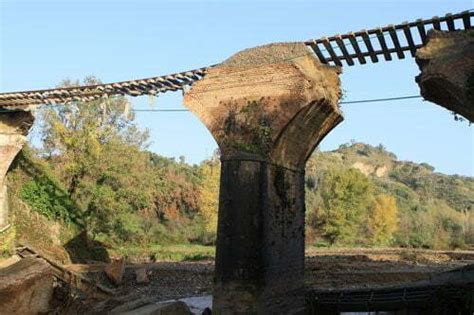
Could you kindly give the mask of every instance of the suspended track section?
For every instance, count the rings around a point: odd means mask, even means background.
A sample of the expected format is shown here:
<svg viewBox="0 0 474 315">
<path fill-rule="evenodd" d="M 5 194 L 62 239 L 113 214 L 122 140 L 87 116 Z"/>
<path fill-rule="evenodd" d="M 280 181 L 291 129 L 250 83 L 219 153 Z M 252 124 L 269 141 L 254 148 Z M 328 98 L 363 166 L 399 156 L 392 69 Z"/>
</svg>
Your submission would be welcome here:
<svg viewBox="0 0 474 315">
<path fill-rule="evenodd" d="M 432 29 L 450 32 L 472 30 L 474 11 L 470 10 L 455 14 L 447 14 L 442 17 L 437 17 L 378 28 L 311 40 L 304 42 L 323 64 L 342 66 L 346 64 L 350 66 L 369 62 L 376 63 L 382 59 L 389 61 L 396 58 L 404 60 L 407 52 L 410 57 L 414 57 L 417 49 L 427 43 L 427 30 Z M 198 69 L 149 78 L 111 83 L 103 84 L 42 90 L 0 93 L 0 106 L 3 110 L 25 108 L 31 105 L 52 104 L 63 104 L 88 101 L 119 95 L 137 96 L 144 95 L 155 95 L 162 93 L 181 90 L 205 76 L 206 72 L 210 67 L 206 67 Z"/>
</svg>

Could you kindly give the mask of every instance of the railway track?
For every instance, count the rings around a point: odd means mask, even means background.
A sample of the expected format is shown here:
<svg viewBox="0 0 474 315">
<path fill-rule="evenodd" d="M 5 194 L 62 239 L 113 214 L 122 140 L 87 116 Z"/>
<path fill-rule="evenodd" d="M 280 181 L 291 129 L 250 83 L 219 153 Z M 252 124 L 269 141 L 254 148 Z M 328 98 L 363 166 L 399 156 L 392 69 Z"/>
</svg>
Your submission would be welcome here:
<svg viewBox="0 0 474 315">
<path fill-rule="evenodd" d="M 465 11 L 457 14 L 447 14 L 442 17 L 435 17 L 423 20 L 419 19 L 413 22 L 404 22 L 404 23 L 366 30 L 312 40 L 306 41 L 305 44 L 311 47 L 314 52 L 322 63 L 343 66 L 343 61 L 349 66 L 355 65 L 355 59 L 360 64 L 365 64 L 369 61 L 373 63 L 378 63 L 382 55 L 385 61 L 390 61 L 395 57 L 399 59 L 405 59 L 405 52 L 409 52 L 411 57 L 415 57 L 417 49 L 421 47 L 427 43 L 427 29 L 452 32 L 472 29 L 474 11 Z"/>
<path fill-rule="evenodd" d="M 355 65 L 357 60 L 359 64 L 375 63 L 380 61 L 382 56 L 387 61 L 405 58 L 405 53 L 409 52 L 410 56 L 414 57 L 417 49 L 423 46 L 427 40 L 427 33 L 429 29 L 442 30 L 450 32 L 462 30 L 472 30 L 474 11 L 470 10 L 455 14 L 448 14 L 444 16 L 404 23 L 328 37 L 310 40 L 304 42 L 323 64 L 342 66 L 345 62 L 349 67 Z M 170 91 L 182 90 L 204 77 L 210 66 L 183 72 L 148 78 L 111 83 L 94 85 L 29 91 L 0 93 L 0 107 L 1 111 L 22 110 L 28 109 L 29 106 L 59 104 L 65 104 L 73 102 L 91 101 L 118 95 L 138 96 L 143 95 L 156 95 Z"/>
<path fill-rule="evenodd" d="M 48 105 L 55 104 L 64 104 L 81 101 L 84 102 L 107 98 L 112 96 L 119 95 L 137 96 L 144 95 L 155 95 L 166 92 L 182 90 L 204 76 L 207 68 L 202 68 L 194 70 L 178 73 L 155 77 L 142 79 L 103 84 L 61 88 L 9 93 L 0 93 L 0 108 L 14 108 L 44 104 Z"/>
</svg>

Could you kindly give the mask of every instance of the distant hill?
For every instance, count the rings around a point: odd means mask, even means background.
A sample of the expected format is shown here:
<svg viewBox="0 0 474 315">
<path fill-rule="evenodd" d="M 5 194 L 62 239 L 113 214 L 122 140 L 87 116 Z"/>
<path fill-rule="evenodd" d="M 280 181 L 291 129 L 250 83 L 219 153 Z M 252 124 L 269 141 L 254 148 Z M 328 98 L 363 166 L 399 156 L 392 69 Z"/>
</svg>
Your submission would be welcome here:
<svg viewBox="0 0 474 315">
<path fill-rule="evenodd" d="M 434 167 L 426 163 L 416 163 L 408 161 L 399 161 L 394 153 L 387 151 L 383 144 L 376 147 L 363 143 L 342 144 L 337 150 L 325 152 L 316 151 L 310 159 L 307 166 L 307 183 L 317 183 L 329 169 L 356 169 L 368 177 L 375 187 L 375 192 L 396 197 L 400 220 L 400 231 L 397 238 L 399 245 L 409 246 L 438 247 L 446 247 L 455 246 L 452 239 L 448 240 L 446 234 L 459 234 L 464 236 L 463 242 L 474 243 L 474 178 L 456 175 L 447 175 L 436 172 Z"/>
<path fill-rule="evenodd" d="M 316 152 L 311 159 L 310 165 L 317 164 L 318 166 L 313 172 L 318 168 L 322 170 L 329 166 L 334 167 L 348 167 L 357 169 L 376 183 L 382 191 L 390 192 L 397 195 L 400 189 L 408 189 L 426 202 L 436 200 L 446 202 L 449 206 L 458 211 L 467 211 L 474 210 L 474 177 L 454 175 L 447 175 L 436 172 L 434 167 L 426 163 L 416 163 L 409 161 L 399 161 L 394 153 L 387 151 L 384 146 L 380 145 L 376 147 L 363 143 L 343 144 L 337 150 L 325 152 Z M 400 198 L 410 197 L 402 194 Z"/>
</svg>

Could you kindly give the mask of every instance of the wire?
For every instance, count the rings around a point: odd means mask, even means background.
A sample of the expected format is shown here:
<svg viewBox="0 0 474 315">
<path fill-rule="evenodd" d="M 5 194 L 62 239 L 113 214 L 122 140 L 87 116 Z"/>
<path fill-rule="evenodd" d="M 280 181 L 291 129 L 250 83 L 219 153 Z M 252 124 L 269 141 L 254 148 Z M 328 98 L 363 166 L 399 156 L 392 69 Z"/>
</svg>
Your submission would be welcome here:
<svg viewBox="0 0 474 315">
<path fill-rule="evenodd" d="M 380 102 L 395 101 L 410 99 L 418 99 L 423 97 L 420 95 L 407 95 L 409 96 L 404 96 L 385 98 L 366 99 L 362 100 L 344 101 L 340 102 L 341 105 L 347 104 L 370 103 Z M 171 108 L 167 109 L 132 109 L 133 112 L 189 112 L 189 109 L 175 108 Z M 16 110 L 11 110 L 0 108 L 0 113 L 4 112 L 7 113 L 17 112 L 21 112 L 24 110 L 14 109 Z"/>
<path fill-rule="evenodd" d="M 367 99 L 363 100 L 345 101 L 340 102 L 339 104 L 347 104 L 368 103 L 382 102 L 391 101 L 396 101 L 410 99 L 418 99 L 423 97 L 420 95 L 407 95 L 409 96 L 404 96 L 385 98 Z M 135 109 L 132 111 L 137 112 L 190 112 L 188 111 L 190 110 L 186 109 L 172 108 L 174 109 Z"/>
<path fill-rule="evenodd" d="M 338 104 L 347 104 L 366 103 L 378 102 L 391 101 L 395 101 L 400 100 L 411 99 L 422 98 L 422 96 L 420 95 L 412 95 L 408 96 L 404 96 L 387 98 L 369 99 L 362 100 L 348 101 L 343 101 Z"/>
<path fill-rule="evenodd" d="M 383 102 L 390 101 L 394 101 L 410 99 L 418 99 L 423 97 L 420 95 L 410 95 L 408 96 L 404 96 L 385 98 L 367 99 L 363 100 L 345 101 L 340 102 L 339 104 L 347 104 L 368 103 Z M 185 109 L 174 108 L 172 109 L 136 109 L 132 111 L 139 112 L 189 112 L 189 110 Z"/>
</svg>

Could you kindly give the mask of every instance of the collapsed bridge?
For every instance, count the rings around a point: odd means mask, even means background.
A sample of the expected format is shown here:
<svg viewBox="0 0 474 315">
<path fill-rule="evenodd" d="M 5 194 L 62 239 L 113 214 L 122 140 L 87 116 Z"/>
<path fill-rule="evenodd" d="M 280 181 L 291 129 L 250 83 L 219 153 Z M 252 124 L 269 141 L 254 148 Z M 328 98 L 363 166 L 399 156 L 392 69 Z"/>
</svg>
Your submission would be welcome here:
<svg viewBox="0 0 474 315">
<path fill-rule="evenodd" d="M 454 14 L 447 14 L 442 17 L 436 17 L 377 28 L 305 41 L 304 43 L 317 57 L 322 64 L 343 66 L 343 61 L 349 66 L 355 65 L 354 59 L 362 65 L 368 62 L 376 63 L 380 61 L 378 56 L 383 56 L 385 61 L 405 58 L 405 52 L 409 52 L 411 57 L 415 57 L 417 50 L 427 44 L 428 40 L 427 29 L 439 31 L 455 32 L 473 29 L 471 20 L 474 15 L 474 10 Z M 166 92 L 182 90 L 186 86 L 191 85 L 205 76 L 207 69 L 214 66 L 210 66 L 183 72 L 147 78 L 95 85 L 28 91 L 0 93 L 0 108 L 22 107 L 30 105 L 51 104 L 63 104 L 80 101 L 91 101 L 103 97 L 118 95 L 138 96 L 145 95 L 155 95 Z"/>
<path fill-rule="evenodd" d="M 214 308 L 217 313 L 299 313 L 305 309 L 304 264 L 304 168 L 307 159 L 323 138 L 344 119 L 338 105 L 341 94 L 339 76 L 343 62 L 349 66 L 379 61 L 383 55 L 385 61 L 405 58 L 406 51 L 416 58 L 423 74 L 417 79 L 424 97 L 458 113 L 472 121 L 474 117 L 473 93 L 467 83 L 474 79 L 474 38 L 472 34 L 473 11 L 466 11 L 458 14 L 390 26 L 303 42 L 272 44 L 242 51 L 218 65 L 175 74 L 143 79 L 95 85 L 0 94 L 0 187 L 5 187 L 5 175 L 11 162 L 26 140 L 26 136 L 34 119 L 30 111 L 39 105 L 64 104 L 88 101 L 120 95 L 154 95 L 171 91 L 184 90 L 184 105 L 205 124 L 219 145 L 222 163 L 216 260 Z M 0 194 L 0 206 L 6 199 L 6 187 Z"/>
</svg>

